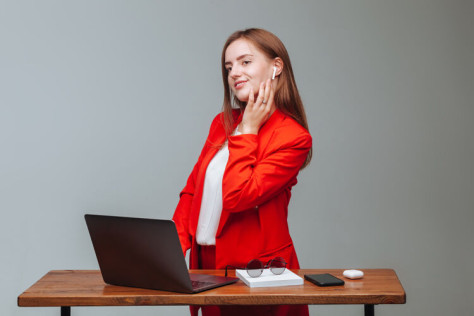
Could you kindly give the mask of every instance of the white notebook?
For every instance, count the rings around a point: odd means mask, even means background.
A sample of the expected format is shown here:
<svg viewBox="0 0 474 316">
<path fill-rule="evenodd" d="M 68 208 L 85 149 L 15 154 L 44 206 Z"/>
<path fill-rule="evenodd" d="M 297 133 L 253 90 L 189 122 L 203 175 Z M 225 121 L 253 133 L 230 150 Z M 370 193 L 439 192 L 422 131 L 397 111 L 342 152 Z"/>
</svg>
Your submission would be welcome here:
<svg viewBox="0 0 474 316">
<path fill-rule="evenodd" d="M 304 283 L 303 279 L 291 271 L 287 269 L 280 275 L 276 275 L 272 273 L 268 268 L 264 270 L 261 276 L 253 278 L 249 276 L 246 270 L 242 270 L 236 269 L 236 276 L 240 278 L 244 283 L 250 287 L 269 287 L 282 286 L 301 285 Z"/>
</svg>

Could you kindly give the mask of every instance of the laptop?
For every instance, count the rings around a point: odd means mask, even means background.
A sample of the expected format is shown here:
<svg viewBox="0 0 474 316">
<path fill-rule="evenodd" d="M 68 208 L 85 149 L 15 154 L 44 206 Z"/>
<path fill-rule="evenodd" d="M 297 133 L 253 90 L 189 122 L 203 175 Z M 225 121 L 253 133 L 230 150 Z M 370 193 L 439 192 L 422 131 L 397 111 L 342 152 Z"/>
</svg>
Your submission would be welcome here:
<svg viewBox="0 0 474 316">
<path fill-rule="evenodd" d="M 165 220 L 123 217 L 96 215 L 86 214 L 85 218 L 104 282 L 113 285 L 125 286 L 185 293 L 196 293 L 237 282 L 238 278 L 199 274 L 190 274 L 186 265 L 175 224 L 170 220 Z"/>
</svg>

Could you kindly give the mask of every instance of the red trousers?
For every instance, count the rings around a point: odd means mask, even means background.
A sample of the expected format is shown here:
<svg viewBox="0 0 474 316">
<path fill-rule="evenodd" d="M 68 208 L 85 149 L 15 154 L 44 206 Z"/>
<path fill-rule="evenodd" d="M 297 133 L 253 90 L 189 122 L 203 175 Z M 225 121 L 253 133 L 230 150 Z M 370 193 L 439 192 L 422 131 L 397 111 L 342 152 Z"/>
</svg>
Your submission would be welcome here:
<svg viewBox="0 0 474 316">
<path fill-rule="evenodd" d="M 281 316 L 307 316 L 309 313 L 307 305 L 224 305 L 220 306 L 191 306 L 191 315 L 197 315 L 198 309 L 201 308 L 203 316 L 239 316 L 243 315 L 248 316 L 272 315 Z M 215 246 L 199 246 L 199 269 L 215 269 Z"/>
</svg>

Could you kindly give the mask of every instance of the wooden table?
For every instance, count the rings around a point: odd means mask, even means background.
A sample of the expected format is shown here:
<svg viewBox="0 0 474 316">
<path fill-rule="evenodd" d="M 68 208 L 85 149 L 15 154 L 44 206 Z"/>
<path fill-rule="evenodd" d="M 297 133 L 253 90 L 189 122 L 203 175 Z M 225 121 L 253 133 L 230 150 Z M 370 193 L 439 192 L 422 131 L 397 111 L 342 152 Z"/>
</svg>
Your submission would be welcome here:
<svg viewBox="0 0 474 316">
<path fill-rule="evenodd" d="M 93 270 L 69 270 L 51 271 L 34 284 L 18 297 L 18 306 L 25 307 L 61 307 L 61 316 L 67 316 L 71 314 L 71 306 L 122 306 L 155 305 L 267 305 L 290 304 L 364 304 L 365 315 L 374 315 L 374 305 L 383 304 L 404 304 L 406 300 L 405 292 L 395 272 L 390 269 L 366 269 L 362 270 L 365 274 L 364 278 L 359 280 L 351 280 L 343 278 L 341 269 L 306 269 L 302 270 L 291 270 L 302 277 L 306 274 L 329 273 L 345 280 L 345 286 L 319 287 L 305 280 L 304 285 L 294 286 L 258 288 L 249 288 L 241 280 L 237 283 L 195 294 L 187 294 L 116 286 L 105 284 L 99 271 Z M 224 270 L 190 270 L 190 272 L 223 275 Z"/>
</svg>

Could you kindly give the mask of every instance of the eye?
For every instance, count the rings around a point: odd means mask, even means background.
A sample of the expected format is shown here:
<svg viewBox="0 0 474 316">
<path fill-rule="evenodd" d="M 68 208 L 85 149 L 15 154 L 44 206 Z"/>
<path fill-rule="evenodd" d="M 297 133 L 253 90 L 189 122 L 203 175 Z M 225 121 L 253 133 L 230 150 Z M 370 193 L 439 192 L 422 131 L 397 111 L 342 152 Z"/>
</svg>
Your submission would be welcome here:
<svg viewBox="0 0 474 316">
<path fill-rule="evenodd" d="M 249 64 L 252 62 L 248 60 L 244 60 L 243 63 L 245 65 Z"/>
<path fill-rule="evenodd" d="M 232 67 L 227 67 L 226 70 L 228 73 L 232 70 Z"/>
</svg>

